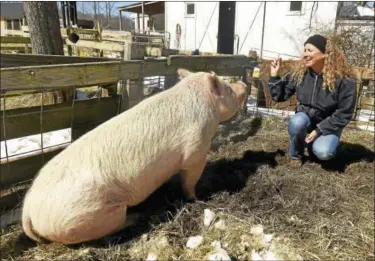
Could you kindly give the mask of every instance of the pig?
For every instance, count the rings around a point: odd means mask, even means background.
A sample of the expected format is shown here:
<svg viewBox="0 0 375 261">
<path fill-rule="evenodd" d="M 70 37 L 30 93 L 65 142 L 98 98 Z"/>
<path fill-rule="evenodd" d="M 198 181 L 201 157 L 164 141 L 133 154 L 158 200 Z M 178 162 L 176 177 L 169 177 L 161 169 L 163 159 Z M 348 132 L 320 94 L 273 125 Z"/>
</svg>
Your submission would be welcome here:
<svg viewBox="0 0 375 261">
<path fill-rule="evenodd" d="M 222 80 L 213 72 L 191 72 L 180 67 L 177 71 L 180 78 L 179 82 L 171 88 L 145 99 L 130 109 L 119 114 L 80 137 L 43 166 L 33 181 L 24 198 L 22 209 L 22 225 L 26 236 L 38 242 L 54 242 L 68 245 L 81 243 L 99 239 L 117 232 L 136 223 L 137 215 L 127 215 L 127 208 L 140 203 L 175 174 L 180 173 L 182 177 L 182 187 L 187 199 L 195 200 L 195 187 L 202 173 L 206 163 L 206 157 L 220 122 L 228 120 L 234 116 L 244 101 L 247 86 L 241 81 L 231 85 Z"/>
</svg>

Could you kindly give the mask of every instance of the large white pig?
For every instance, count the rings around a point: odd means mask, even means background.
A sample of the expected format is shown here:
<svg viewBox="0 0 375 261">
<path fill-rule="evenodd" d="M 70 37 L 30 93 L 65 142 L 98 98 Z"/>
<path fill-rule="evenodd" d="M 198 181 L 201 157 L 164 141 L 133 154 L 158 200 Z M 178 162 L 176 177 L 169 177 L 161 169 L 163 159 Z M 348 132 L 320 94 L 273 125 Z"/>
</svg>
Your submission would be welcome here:
<svg viewBox="0 0 375 261">
<path fill-rule="evenodd" d="M 118 231 L 131 224 L 127 218 L 127 207 L 137 205 L 176 173 L 181 172 L 185 195 L 190 199 L 195 199 L 195 186 L 201 175 L 206 163 L 206 155 L 210 148 L 212 140 L 220 122 L 232 118 L 243 103 L 247 86 L 240 81 L 231 86 L 218 78 L 214 73 L 199 72 L 193 73 L 179 68 L 178 73 L 182 79 L 173 87 L 146 99 L 132 108 L 116 116 L 79 138 L 63 151 L 48 162 L 39 172 L 25 196 L 22 215 L 22 222 L 25 233 L 31 238 L 39 242 L 46 240 L 68 244 L 74 244 L 97 239 Z"/>
</svg>

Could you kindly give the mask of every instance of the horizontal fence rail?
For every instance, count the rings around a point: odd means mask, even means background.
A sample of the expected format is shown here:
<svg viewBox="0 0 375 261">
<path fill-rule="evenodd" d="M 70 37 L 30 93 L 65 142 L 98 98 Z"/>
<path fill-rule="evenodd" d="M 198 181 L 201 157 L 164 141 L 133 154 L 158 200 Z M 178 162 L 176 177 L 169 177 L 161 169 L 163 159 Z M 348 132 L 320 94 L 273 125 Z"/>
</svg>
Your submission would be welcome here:
<svg viewBox="0 0 375 261">
<path fill-rule="evenodd" d="M 0 68 L 16 67 L 23 66 L 51 65 L 62 64 L 84 63 L 93 62 L 112 61 L 116 60 L 112 58 L 86 57 L 75 57 L 71 56 L 51 55 L 40 55 L 26 54 L 28 55 L 20 54 L 6 54 L 0 53 Z"/>
<path fill-rule="evenodd" d="M 244 68 L 249 62 L 249 58 L 243 55 L 229 56 L 170 56 L 166 59 L 160 60 L 109 61 L 107 62 L 97 62 L 66 64 L 35 66 L 26 66 L 14 68 L 1 68 L 1 81 L 2 91 L 22 90 L 33 89 L 55 89 L 88 86 L 98 84 L 105 84 L 127 79 L 133 79 L 158 75 L 175 75 L 178 68 L 184 68 L 195 71 L 214 71 L 219 75 L 242 76 Z"/>
</svg>

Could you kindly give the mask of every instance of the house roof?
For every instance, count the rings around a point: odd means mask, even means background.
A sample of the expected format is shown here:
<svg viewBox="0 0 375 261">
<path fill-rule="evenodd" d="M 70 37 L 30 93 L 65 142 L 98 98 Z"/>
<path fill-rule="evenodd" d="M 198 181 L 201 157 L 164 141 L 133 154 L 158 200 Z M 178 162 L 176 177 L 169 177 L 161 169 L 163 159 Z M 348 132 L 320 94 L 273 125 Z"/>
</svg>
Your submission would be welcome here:
<svg viewBox="0 0 375 261">
<path fill-rule="evenodd" d="M 164 13 L 165 8 L 164 1 L 144 1 L 144 13 L 149 15 L 158 14 Z M 142 2 L 139 2 L 137 3 L 125 6 L 119 7 L 118 10 L 121 11 L 136 13 L 142 13 Z"/>
<path fill-rule="evenodd" d="M 24 12 L 23 7 L 21 2 L 0 2 L 0 15 L 1 17 L 5 17 L 8 19 L 18 19 L 24 16 Z"/>
</svg>

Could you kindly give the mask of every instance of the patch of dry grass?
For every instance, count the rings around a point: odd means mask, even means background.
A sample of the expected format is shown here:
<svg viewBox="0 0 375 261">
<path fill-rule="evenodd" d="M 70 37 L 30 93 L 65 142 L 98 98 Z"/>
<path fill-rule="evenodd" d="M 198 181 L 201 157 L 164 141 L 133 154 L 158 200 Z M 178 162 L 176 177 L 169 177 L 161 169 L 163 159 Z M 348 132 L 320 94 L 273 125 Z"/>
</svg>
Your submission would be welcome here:
<svg viewBox="0 0 375 261">
<path fill-rule="evenodd" d="M 300 256 L 305 260 L 374 260 L 374 145 L 373 134 L 348 128 L 343 132 L 341 149 L 337 158 L 327 163 L 309 161 L 299 170 L 289 168 L 286 152 L 288 145 L 288 138 L 285 121 L 275 118 L 263 118 L 248 121 L 242 128 L 250 128 L 244 140 L 239 139 L 234 142 L 224 142 L 216 149 L 211 151 L 208 157 L 209 161 L 197 188 L 198 202 L 183 202 L 177 176 L 157 191 L 143 203 L 131 210 L 143 213 L 139 225 L 102 240 L 73 247 L 51 244 L 32 247 L 26 245 L 27 240 L 20 240 L 21 229 L 16 225 L 10 233 L 3 233 L 1 237 L 1 247 L 2 257 L 12 260 L 144 260 L 151 251 L 158 255 L 158 260 L 203 260 L 212 249 L 211 243 L 216 240 L 221 242 L 222 247 L 231 256 L 240 260 L 251 260 L 251 250 L 262 250 L 262 245 L 250 232 L 250 228 L 258 224 L 263 225 L 265 232 L 274 235 L 274 252 L 284 259 L 295 260 Z M 206 208 L 213 210 L 226 224 L 225 231 L 203 226 L 203 215 Z M 186 244 L 188 237 L 202 235 L 204 239 L 202 245 L 195 249 L 187 249 Z"/>
</svg>

